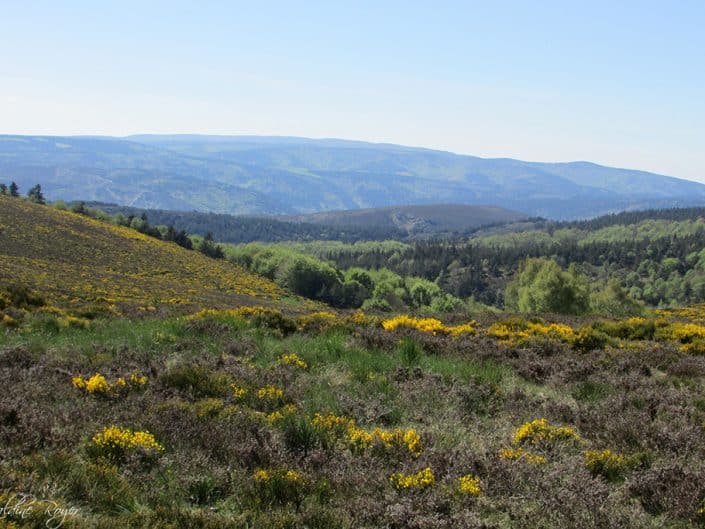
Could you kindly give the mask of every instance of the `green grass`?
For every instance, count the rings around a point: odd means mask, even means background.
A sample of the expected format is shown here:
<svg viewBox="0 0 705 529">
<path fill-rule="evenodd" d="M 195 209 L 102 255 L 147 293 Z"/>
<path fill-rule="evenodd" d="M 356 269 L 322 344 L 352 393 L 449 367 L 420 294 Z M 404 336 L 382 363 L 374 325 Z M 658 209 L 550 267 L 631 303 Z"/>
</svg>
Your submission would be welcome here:
<svg viewBox="0 0 705 529">
<path fill-rule="evenodd" d="M 697 510 L 705 495 L 705 444 L 701 426 L 705 421 L 705 389 L 695 371 L 686 384 L 668 368 L 682 360 L 682 353 L 669 355 L 660 350 L 566 351 L 541 359 L 483 341 L 482 359 L 466 353 L 451 337 L 435 340 L 433 353 L 423 350 L 421 334 L 405 339 L 383 335 L 378 349 L 364 346 L 360 331 L 333 329 L 313 335 L 299 332 L 283 337 L 275 330 L 255 327 L 243 318 L 208 319 L 197 322 L 176 318 L 95 320 L 88 329 L 41 330 L 38 326 L 0 333 L 0 369 L 11 382 L 0 397 L 0 502 L 4 491 L 25 491 L 58 504 L 80 506 L 80 515 L 66 527 L 202 528 L 229 527 L 422 527 L 431 518 L 439 529 L 486 526 L 493 529 L 574 527 L 574 520 L 587 520 L 585 527 L 613 528 L 594 512 L 615 520 L 636 520 L 632 527 L 658 527 L 667 515 L 677 527 L 697 527 Z M 582 443 L 546 448 L 529 446 L 548 459 L 544 466 L 498 458 L 521 424 L 539 418 L 578 430 Z M 338 440 L 316 429 L 311 421 L 316 413 L 330 413 L 350 419 L 365 432 L 415 429 L 424 450 L 416 457 L 402 446 L 386 446 L 380 440 L 356 452 L 344 429 Z M 150 432 L 166 449 L 155 460 L 131 451 L 113 467 L 89 447 L 93 435 L 109 424 Z M 649 457 L 625 470 L 619 483 L 591 476 L 583 464 L 584 450 L 610 450 L 631 457 L 648 450 Z M 71 376 L 104 373 L 110 383 L 133 372 L 148 374 L 149 382 L 144 388 L 97 396 L 72 387 Z M 391 473 L 414 473 L 426 467 L 433 468 L 437 482 L 426 491 L 396 491 L 388 484 Z M 526 361 L 551 363 L 552 372 L 547 384 L 523 379 L 517 367 Z M 479 475 L 483 493 L 479 499 L 461 498 L 453 487 L 459 475 Z M 261 400 L 257 390 L 269 386 L 283 388 L 284 395 L 275 401 Z M 258 469 L 274 473 L 277 483 L 261 487 L 253 477 Z M 309 366 L 280 365 L 280 355 L 294 353 Z M 567 493 L 573 499 L 552 512 L 549 507 Z M 234 381 L 248 392 L 237 398 L 229 385 Z M 285 477 L 290 469 L 302 479 L 289 483 Z M 39 517 L 26 527 L 42 527 L 45 520 Z M 582 368 L 590 377 L 574 378 Z"/>
</svg>

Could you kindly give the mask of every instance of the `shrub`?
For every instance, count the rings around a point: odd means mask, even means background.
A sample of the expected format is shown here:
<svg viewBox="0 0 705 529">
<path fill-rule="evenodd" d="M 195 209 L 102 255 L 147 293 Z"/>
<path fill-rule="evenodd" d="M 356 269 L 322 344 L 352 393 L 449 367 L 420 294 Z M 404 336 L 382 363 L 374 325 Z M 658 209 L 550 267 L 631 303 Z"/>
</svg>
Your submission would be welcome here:
<svg viewBox="0 0 705 529">
<path fill-rule="evenodd" d="M 360 453 L 369 448 L 377 446 L 385 450 L 396 448 L 405 450 L 417 457 L 423 452 L 423 448 L 420 435 L 413 429 L 401 430 L 403 429 L 384 430 L 379 428 L 369 431 L 359 428 L 353 424 L 348 428 L 347 435 L 349 446 L 354 453 Z"/>
<path fill-rule="evenodd" d="M 160 453 L 164 451 L 164 447 L 158 443 L 152 434 L 146 431 L 132 431 L 131 429 L 123 428 L 113 425 L 108 427 L 104 427 L 102 431 L 94 435 L 89 446 L 89 453 L 96 457 L 103 457 L 116 463 L 121 462 L 130 454 L 137 454 L 145 459 L 152 459 Z"/>
<path fill-rule="evenodd" d="M 293 366 L 302 369 L 308 369 L 308 364 L 304 361 L 295 353 L 285 354 L 279 357 L 279 364 Z"/>
<path fill-rule="evenodd" d="M 469 322 L 465 324 L 456 326 L 446 326 L 441 321 L 434 318 L 416 318 L 405 315 L 400 315 L 382 322 L 383 328 L 388 331 L 393 331 L 399 329 L 411 329 L 426 333 L 456 336 L 465 335 L 474 335 L 478 333 L 475 327 L 475 322 Z"/>
<path fill-rule="evenodd" d="M 9 284 L 0 287 L 0 304 L 0 308 L 6 308 L 6 306 L 11 306 L 22 309 L 30 310 L 34 308 L 40 307 L 46 304 L 43 297 L 30 289 L 28 286 L 19 284 Z M 3 304 L 7 305 L 4 307 L 1 306 Z"/>
<path fill-rule="evenodd" d="M 405 364 L 410 366 L 418 364 L 419 361 L 423 354 L 423 347 L 410 337 L 404 337 L 399 344 L 399 352 Z"/>
<path fill-rule="evenodd" d="M 482 492 L 480 485 L 480 478 L 471 474 L 467 474 L 458 478 L 457 482 L 457 486 L 458 490 L 461 494 L 469 496 L 474 497 L 480 496 Z"/>
<path fill-rule="evenodd" d="M 284 441 L 288 449 L 292 451 L 301 452 L 305 455 L 318 444 L 319 440 L 318 431 L 306 417 L 300 417 L 293 414 L 288 414 L 282 418 L 282 429 Z"/>
<path fill-rule="evenodd" d="M 516 430 L 512 438 L 512 444 L 516 447 L 526 445 L 530 445 L 535 447 L 550 448 L 559 443 L 573 443 L 580 442 L 581 438 L 572 427 L 551 425 L 545 418 L 541 418 L 525 423 Z"/>
<path fill-rule="evenodd" d="M 621 480 L 626 472 L 635 465 L 635 461 L 621 454 L 615 453 L 608 449 L 598 451 L 596 450 L 586 451 L 584 455 L 585 465 L 594 476 L 601 476 L 607 480 L 613 482 Z"/>
<path fill-rule="evenodd" d="M 222 397 L 226 396 L 232 383 L 230 376 L 225 373 L 215 372 L 203 366 L 188 364 L 174 367 L 161 375 L 160 381 L 164 386 L 174 388 L 189 394 L 197 398 L 214 397 Z"/>
<path fill-rule="evenodd" d="M 655 320 L 638 317 L 634 317 L 624 320 L 599 322 L 594 325 L 595 328 L 611 337 L 630 340 L 653 340 L 656 332 L 656 324 Z"/>
<path fill-rule="evenodd" d="M 612 341 L 608 335 L 600 331 L 589 326 L 584 326 L 576 334 L 572 342 L 573 348 L 580 351 L 586 351 L 599 350 L 603 349 L 608 345 L 612 343 Z"/>
<path fill-rule="evenodd" d="M 502 459 L 512 461 L 523 460 L 533 464 L 543 464 L 547 463 L 547 458 L 542 455 L 529 452 L 522 448 L 516 448 L 508 447 L 500 450 L 498 456 Z"/>
<path fill-rule="evenodd" d="M 336 314 L 330 312 L 322 311 L 300 316 L 296 320 L 298 330 L 318 334 L 336 325 L 338 319 Z"/>
<path fill-rule="evenodd" d="M 435 483 L 435 475 L 430 467 L 427 467 L 422 470 L 413 474 L 395 473 L 391 475 L 389 479 L 393 487 L 398 490 L 424 490 L 431 486 Z"/>
<path fill-rule="evenodd" d="M 72 384 L 76 389 L 83 390 L 87 393 L 94 395 L 104 395 L 123 393 L 132 389 L 137 389 L 145 386 L 148 382 L 148 378 L 133 372 L 128 378 L 118 377 L 113 384 L 109 384 L 105 376 L 99 373 L 97 373 L 85 380 L 81 375 L 73 377 Z"/>
<path fill-rule="evenodd" d="M 508 284 L 505 294 L 505 303 L 507 307 L 520 312 L 533 313 L 543 313 L 584 314 L 589 310 L 589 286 L 587 277 L 579 273 L 576 267 L 571 265 L 567 272 L 562 270 L 558 264 L 551 260 L 540 258 L 531 258 L 522 263 L 515 279 Z"/>
<path fill-rule="evenodd" d="M 303 500 L 306 491 L 308 487 L 308 482 L 302 474 L 292 469 L 258 469 L 252 476 L 258 501 L 266 505 L 281 504 L 294 504 L 298 508 Z"/>
</svg>

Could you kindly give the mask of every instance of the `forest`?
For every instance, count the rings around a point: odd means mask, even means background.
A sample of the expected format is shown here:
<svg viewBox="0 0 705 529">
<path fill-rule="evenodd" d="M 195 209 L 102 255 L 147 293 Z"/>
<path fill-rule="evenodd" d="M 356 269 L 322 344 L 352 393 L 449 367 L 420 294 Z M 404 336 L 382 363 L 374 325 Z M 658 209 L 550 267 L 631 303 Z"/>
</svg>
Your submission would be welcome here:
<svg viewBox="0 0 705 529">
<path fill-rule="evenodd" d="M 530 258 L 550 259 L 563 269 L 572 268 L 587 279 L 595 291 L 614 291 L 616 285 L 632 299 L 654 307 L 674 306 L 705 301 L 705 221 L 702 216 L 703 210 L 697 209 L 684 214 L 674 210 L 635 213 L 572 224 L 551 223 L 542 228 L 522 232 L 480 236 L 458 241 L 425 241 L 406 243 L 390 241 L 347 244 L 323 241 L 276 245 L 280 249 L 312 256 L 343 272 L 360 268 L 370 273 L 383 270 L 404 278 L 419 278 L 432 283 L 445 294 L 457 299 L 501 308 L 505 308 L 505 290 L 522 265 Z M 257 245 L 240 246 L 239 253 L 256 252 Z"/>
</svg>

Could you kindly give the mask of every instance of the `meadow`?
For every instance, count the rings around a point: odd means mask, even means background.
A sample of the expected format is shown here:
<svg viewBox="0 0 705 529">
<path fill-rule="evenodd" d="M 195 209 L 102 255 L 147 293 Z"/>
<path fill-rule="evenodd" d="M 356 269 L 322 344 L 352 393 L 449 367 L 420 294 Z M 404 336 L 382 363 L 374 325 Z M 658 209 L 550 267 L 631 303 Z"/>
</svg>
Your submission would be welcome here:
<svg viewBox="0 0 705 529">
<path fill-rule="evenodd" d="M 705 388 L 705 305 L 660 310 L 638 305 L 638 315 L 611 319 L 592 312 L 579 316 L 514 314 L 463 304 L 461 310 L 432 313 L 432 282 L 408 279 L 391 291 L 418 303 L 390 310 L 338 310 L 302 298 L 230 261 L 218 260 L 101 220 L 0 196 L 0 376 L 5 383 L 0 396 L 0 528 L 87 528 L 439 528 L 693 528 L 705 525 Z M 368 282 L 364 273 L 353 270 L 346 282 Z"/>
<path fill-rule="evenodd" d="M 207 528 L 389 527 L 400 528 L 613 528 L 700 527 L 705 521 L 704 427 L 705 421 L 705 309 L 698 306 L 622 320 L 480 315 L 478 321 L 370 315 L 359 312 L 290 312 L 258 307 L 199 311 L 190 315 L 142 319 L 97 318 L 84 328 L 50 325 L 37 315 L 0 333 L 0 373 L 9 383 L 0 397 L 0 503 L 12 506 L 20 493 L 31 495 L 36 508 L 24 519 L 16 512 L 0 516 L 0 527 L 45 527 L 56 507 L 66 509 L 62 527 Z"/>
</svg>

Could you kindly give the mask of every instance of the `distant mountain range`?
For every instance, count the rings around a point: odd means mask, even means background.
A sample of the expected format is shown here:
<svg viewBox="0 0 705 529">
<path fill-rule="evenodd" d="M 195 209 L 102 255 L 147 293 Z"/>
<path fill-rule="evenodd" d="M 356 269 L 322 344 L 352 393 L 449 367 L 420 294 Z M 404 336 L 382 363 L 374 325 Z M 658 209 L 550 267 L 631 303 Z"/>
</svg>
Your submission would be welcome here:
<svg viewBox="0 0 705 529">
<path fill-rule="evenodd" d="M 510 159 L 487 159 L 419 148 L 341 140 L 318 140 L 283 137 L 164 135 L 140 135 L 123 138 L 95 137 L 5 136 L 0 136 L 0 182 L 16 181 L 24 191 L 39 182 L 49 199 L 101 201 L 146 208 L 243 214 L 274 214 L 293 215 L 327 211 L 445 203 L 495 206 L 554 219 L 585 218 L 623 210 L 699 205 L 705 204 L 705 184 L 639 171 L 606 167 L 587 162 L 559 163 L 526 162 Z"/>
</svg>

